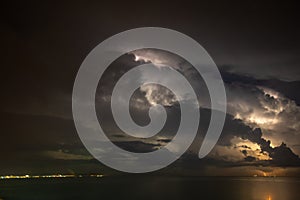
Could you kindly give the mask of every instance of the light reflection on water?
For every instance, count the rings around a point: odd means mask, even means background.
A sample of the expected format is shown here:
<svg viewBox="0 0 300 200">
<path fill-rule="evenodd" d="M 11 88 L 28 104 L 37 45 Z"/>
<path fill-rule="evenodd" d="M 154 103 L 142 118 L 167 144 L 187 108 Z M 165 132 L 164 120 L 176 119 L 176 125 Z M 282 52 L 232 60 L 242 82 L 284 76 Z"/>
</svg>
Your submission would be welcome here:
<svg viewBox="0 0 300 200">
<path fill-rule="evenodd" d="M 126 177 L 113 177 L 78 179 L 74 178 L 66 179 L 20 180 L 0 181 L 0 196 L 3 200 L 16 199 L 28 200 L 37 199 L 49 200 L 56 199 L 114 199 L 122 200 L 125 199 L 169 199 L 173 200 L 190 199 L 205 199 L 212 200 L 214 199 L 223 200 L 300 200 L 299 188 L 300 184 L 300 179 L 290 178 L 262 178 L 258 177 L 254 178 L 202 177 L 182 177 L 132 176 Z"/>
<path fill-rule="evenodd" d="M 299 199 L 299 195 L 298 191 L 296 188 L 300 186 L 298 181 L 292 180 L 294 179 L 282 178 L 254 178 L 256 179 L 251 179 L 248 181 L 241 181 L 239 185 L 240 185 L 245 194 L 249 189 L 251 192 L 251 198 L 248 199 L 253 199 L 257 200 L 261 199 L 266 200 L 278 200 Z"/>
</svg>

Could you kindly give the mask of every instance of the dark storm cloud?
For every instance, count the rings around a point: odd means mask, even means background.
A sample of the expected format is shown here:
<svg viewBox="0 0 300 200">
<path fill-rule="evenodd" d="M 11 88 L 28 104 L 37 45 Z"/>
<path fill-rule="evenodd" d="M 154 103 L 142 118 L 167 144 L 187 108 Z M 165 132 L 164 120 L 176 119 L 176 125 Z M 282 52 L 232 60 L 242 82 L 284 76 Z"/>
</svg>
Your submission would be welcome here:
<svg viewBox="0 0 300 200">
<path fill-rule="evenodd" d="M 247 150 L 243 150 L 241 151 L 246 157 L 247 155 Z"/>
<path fill-rule="evenodd" d="M 300 104 L 300 96 L 299 92 L 297 92 L 300 87 L 300 81 L 286 81 L 275 79 L 258 79 L 255 77 L 250 76 L 240 75 L 233 73 L 228 72 L 225 66 L 225 69 L 221 70 L 222 77 L 224 82 L 228 84 L 241 83 L 256 86 L 264 86 L 272 89 L 282 94 L 288 98 L 295 101 L 299 106 Z"/>
<path fill-rule="evenodd" d="M 223 159 L 222 155 L 215 156 L 213 149 L 212 154 L 200 161 L 197 155 L 210 118 L 210 111 L 207 109 L 201 109 L 201 123 L 197 138 L 192 145 L 189 151 L 185 153 L 178 163 L 182 163 L 178 167 L 182 165 L 191 167 L 196 164 L 196 166 L 202 165 L 207 166 L 213 165 L 214 166 L 228 166 L 259 166 L 261 165 L 266 166 L 287 167 L 300 166 L 300 159 L 287 145 L 283 143 L 279 146 L 273 147 L 270 145 L 270 141 L 264 138 L 261 129 L 257 128 L 253 130 L 252 128 L 244 124 L 243 121 L 234 119 L 231 115 L 227 115 L 225 125 L 216 147 L 222 146 L 232 148 L 240 147 L 242 156 L 237 158 L 236 160 L 228 159 Z M 148 152 L 161 147 L 165 144 L 150 142 L 127 141 L 125 142 L 119 142 L 120 147 L 126 148 L 131 151 L 135 152 L 137 151 Z M 236 137 L 242 140 L 249 141 L 256 144 L 260 147 L 259 153 L 267 155 L 271 159 L 265 160 L 256 158 L 257 154 L 249 154 L 249 153 L 257 150 L 245 145 L 238 146 L 231 141 Z M 231 155 L 233 152 L 228 152 L 225 156 L 234 158 L 236 155 Z M 162 140 L 158 139 L 159 143 Z M 169 139 L 165 140 L 169 142 Z"/>
<path fill-rule="evenodd" d="M 261 129 L 257 128 L 253 130 L 253 129 L 246 125 L 240 120 L 234 120 L 231 116 L 227 116 L 227 118 L 225 126 L 218 144 L 228 146 L 234 145 L 229 141 L 235 136 L 240 137 L 240 138 L 248 140 L 259 145 L 261 149 L 261 152 L 266 152 L 272 160 L 266 161 L 266 163 L 270 163 L 271 165 L 280 166 L 300 166 L 300 160 L 299 156 L 294 153 L 287 145 L 283 143 L 279 146 L 275 147 L 270 146 L 270 140 L 264 139 Z M 248 157 L 248 151 L 243 150 L 243 154 Z M 243 148 L 249 149 L 248 145 Z"/>
<path fill-rule="evenodd" d="M 71 96 L 74 79 L 81 63 L 87 54 L 98 44 L 109 36 L 131 28 L 146 26 L 156 26 L 174 29 L 182 32 L 192 37 L 205 47 L 218 65 L 232 65 L 224 71 L 242 75 L 237 82 L 244 83 L 245 75 L 257 79 L 264 79 L 261 84 L 282 93 L 299 104 L 298 82 L 286 82 L 282 80 L 299 80 L 299 40 L 298 11 L 296 6 L 290 5 L 260 4 L 252 2 L 244 3 L 238 6 L 227 2 L 218 5 L 202 2 L 192 5 L 187 5 L 180 2 L 150 3 L 145 6 L 140 3 L 119 2 L 107 5 L 102 2 L 85 3 L 69 2 L 36 2 L 26 1 L 4 5 L 1 20 L 1 59 L 2 83 L 0 87 L 4 96 L 0 101 L 2 126 L 1 135 L 0 158 L 7 162 L 1 162 L 0 173 L 21 172 L 26 168 L 25 172 L 34 172 L 37 168 L 47 170 L 55 173 L 61 170 L 79 171 L 83 169 L 87 171 L 101 171 L 96 160 L 83 160 L 90 157 L 87 152 L 79 152 L 75 149 L 84 149 L 77 135 L 72 121 L 71 104 Z M 219 142 L 220 146 L 230 146 L 232 137 L 237 136 L 247 138 L 260 145 L 271 153 L 274 165 L 282 166 L 297 163 L 297 158 L 289 148 L 290 144 L 273 147 L 258 133 L 252 133 L 251 128 L 238 121 L 229 117 L 228 125 Z M 137 146 L 145 150 L 151 150 L 165 144 L 171 139 L 167 137 L 147 142 L 125 141 L 119 144 L 130 147 Z M 252 107 L 259 106 L 257 102 L 251 101 L 259 94 L 263 94 L 257 88 L 241 86 L 240 90 L 255 91 L 251 93 L 235 93 L 248 99 L 248 104 Z M 219 165 L 226 165 L 226 161 L 208 158 L 198 162 Z M 293 109 L 283 113 L 284 117 L 290 121 L 298 114 Z M 132 115 L 136 121 L 142 124 L 148 122 L 139 116 L 146 114 L 136 112 Z M 168 131 L 174 131 L 177 117 L 173 115 Z M 113 137 L 120 136 L 118 131 L 113 130 Z M 105 80 L 106 86 L 110 87 L 111 81 Z M 210 118 L 204 115 L 200 117 L 205 121 Z M 202 128 L 200 132 L 201 138 L 206 128 Z M 137 99 L 142 99 L 142 94 L 137 93 Z M 136 106 L 144 106 L 144 101 Z M 277 80 L 266 80 L 271 77 Z M 237 163 L 231 163 L 227 166 L 232 166 Z M 240 164 L 244 166 L 244 159 Z M 292 145 L 297 148 L 297 143 Z M 110 131 L 112 126 L 108 125 Z"/>
<path fill-rule="evenodd" d="M 247 162 L 252 162 L 256 160 L 256 158 L 252 156 L 248 156 L 243 159 Z"/>
<path fill-rule="evenodd" d="M 252 128 L 261 127 L 264 131 L 264 137 L 271 139 L 273 145 L 280 145 L 282 141 L 287 142 L 299 155 L 300 151 L 295 145 L 299 140 L 299 130 L 300 108 L 296 103 L 297 99 L 296 95 L 291 96 L 290 94 L 297 94 L 296 86 L 297 82 L 292 83 L 279 80 L 261 80 L 256 78 L 229 73 L 226 71 L 221 71 L 223 79 L 226 84 L 227 94 L 228 113 L 232 115 L 237 119 L 241 119 Z M 163 67 L 163 65 L 172 66 L 184 75 L 191 83 L 194 89 L 200 95 L 199 100 L 201 107 L 210 108 L 209 100 L 205 99 L 210 96 L 205 90 L 196 71 L 191 69 L 191 65 L 182 59 L 172 55 L 155 50 L 149 49 L 137 51 L 133 53 L 138 60 L 149 61 L 158 67 Z M 171 100 L 167 102 L 172 102 L 172 98 L 170 99 L 165 91 L 151 86 L 150 90 L 155 90 L 167 99 Z M 155 98 L 150 96 L 146 99 L 151 102 Z M 292 93 L 287 91 L 294 91 Z M 276 89 L 277 87 L 282 89 Z"/>
<path fill-rule="evenodd" d="M 269 162 L 273 165 L 280 166 L 300 166 L 300 160 L 299 156 L 294 153 L 287 145 L 283 143 L 279 146 L 275 147 L 274 148 L 270 146 L 270 141 L 263 138 L 262 133 L 260 129 L 256 129 L 250 133 L 246 133 L 240 136 L 244 139 L 247 139 L 260 145 L 261 149 L 263 152 L 267 152 L 270 157 L 273 159 Z"/>
<path fill-rule="evenodd" d="M 232 57 L 231 59 L 229 54 L 228 59 L 235 62 L 223 61 L 223 63 L 219 65 L 221 70 L 225 70 L 231 73 L 237 74 L 242 76 L 246 76 L 255 77 L 262 80 L 269 79 L 276 79 L 289 82 L 290 81 L 300 81 L 300 71 L 299 67 L 300 63 L 299 54 L 300 50 L 299 49 L 300 44 L 295 44 L 298 48 L 297 50 L 293 50 L 287 55 L 279 55 L 275 52 L 270 55 L 266 55 L 262 52 L 255 50 L 251 51 L 248 56 L 242 55 L 237 55 L 243 57 L 238 60 Z M 293 62 L 289 61 L 293 60 Z M 229 65 L 230 67 L 226 66 Z"/>
<path fill-rule="evenodd" d="M 151 152 L 158 148 L 156 147 L 161 147 L 161 145 L 159 144 L 146 143 L 139 141 L 129 141 L 125 142 L 115 142 L 115 144 L 119 146 L 128 151 L 140 153 Z"/>
<path fill-rule="evenodd" d="M 192 146 L 191 145 L 190 151 L 186 153 L 180 162 L 186 166 L 193 167 L 188 164 L 190 159 L 192 165 L 198 162 L 197 166 L 201 165 L 210 166 L 248 166 L 248 165 L 255 166 L 268 166 L 287 167 L 300 166 L 300 159 L 287 145 L 283 143 L 280 145 L 274 147 L 270 146 L 270 141 L 265 139 L 260 128 L 253 129 L 245 124 L 243 121 L 234 119 L 231 115 L 227 114 L 226 121 L 220 138 L 214 150 L 207 157 L 200 161 L 197 155 L 201 142 L 202 138 L 205 133 L 209 119 L 209 110 L 205 109 L 201 109 L 201 120 L 200 129 L 198 133 L 198 143 L 196 140 Z M 255 148 L 245 145 L 239 145 L 234 142 L 234 138 L 238 138 L 243 141 L 246 141 L 250 145 L 257 144 L 257 149 L 252 149 Z M 263 155 L 269 155 L 265 158 L 260 158 L 258 154 Z M 227 149 L 231 149 L 231 151 L 223 152 Z M 256 158 L 254 160 L 250 157 Z"/>
<path fill-rule="evenodd" d="M 249 166 L 247 165 L 256 166 L 262 165 L 267 166 L 277 166 L 284 167 L 295 166 L 299 166 L 299 157 L 292 152 L 290 148 L 285 146 L 271 147 L 269 141 L 263 138 L 262 130 L 258 129 L 252 130 L 252 128 L 246 125 L 240 120 L 236 120 L 231 116 L 226 117 L 228 120 L 221 138 L 218 144 L 228 146 L 232 145 L 231 139 L 236 136 L 260 145 L 262 151 L 267 152 L 272 160 L 262 160 L 258 161 L 255 157 L 242 152 L 245 156 L 242 160 L 233 162 L 231 161 L 223 161 L 217 158 L 210 158 L 208 163 L 206 159 L 203 164 L 210 164 L 224 166 Z M 153 141 L 144 142 L 138 141 L 122 141 L 116 140 L 115 144 L 127 150 L 137 152 L 147 152 L 152 151 L 163 146 L 163 143 L 153 143 Z M 245 90 L 255 91 L 243 97 L 248 100 L 247 101 L 250 106 L 256 103 L 256 94 L 260 94 L 264 95 L 262 91 L 253 84 L 246 84 L 241 81 L 234 81 L 240 83 L 241 90 L 245 91 Z M 133 118 L 138 119 L 143 121 L 147 115 L 144 111 L 138 114 L 139 108 L 138 110 L 135 106 L 133 110 Z M 209 117 L 209 111 L 206 110 L 201 116 L 201 120 L 208 121 Z M 177 116 L 176 107 L 169 110 L 171 116 Z M 110 103 L 105 100 L 104 102 L 100 103 L 101 107 L 106 107 Z M 254 95 L 253 102 L 249 101 L 249 95 Z M 143 94 L 137 92 L 139 99 L 143 98 Z M 110 84 L 108 88 L 113 86 L 113 82 L 107 82 Z M 251 148 L 245 145 L 241 146 L 248 149 Z M 267 96 L 267 100 L 270 101 L 273 99 Z M 125 135 L 116 135 L 119 137 L 123 138 Z M 156 142 L 161 142 L 163 141 L 157 138 Z M 137 100 L 133 97 L 132 102 L 134 102 Z M 171 139 L 162 139 L 169 142 Z M 200 133 L 203 133 L 203 128 Z M 136 115 L 140 116 L 135 118 Z M 119 78 L 115 78 L 116 81 Z M 101 96 L 98 97 L 101 99 Z M 103 112 L 103 108 L 101 111 Z"/>
<path fill-rule="evenodd" d="M 298 155 L 294 154 L 291 150 L 286 144 L 283 143 L 279 146 L 271 149 L 270 156 L 272 159 L 271 163 L 275 165 L 286 166 L 300 166 L 300 160 Z"/>
</svg>

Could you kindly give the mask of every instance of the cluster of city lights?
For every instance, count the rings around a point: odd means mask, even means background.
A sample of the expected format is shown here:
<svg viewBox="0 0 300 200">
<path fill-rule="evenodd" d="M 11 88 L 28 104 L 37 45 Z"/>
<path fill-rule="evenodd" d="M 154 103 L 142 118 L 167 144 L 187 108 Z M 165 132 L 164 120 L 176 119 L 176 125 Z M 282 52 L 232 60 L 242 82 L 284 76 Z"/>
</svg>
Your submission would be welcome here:
<svg viewBox="0 0 300 200">
<path fill-rule="evenodd" d="M 94 177 L 99 178 L 104 176 L 101 174 L 84 175 L 80 175 L 64 174 L 55 174 L 53 175 L 10 175 L 0 176 L 0 179 L 29 179 L 46 178 L 75 178 L 90 177 Z"/>
</svg>

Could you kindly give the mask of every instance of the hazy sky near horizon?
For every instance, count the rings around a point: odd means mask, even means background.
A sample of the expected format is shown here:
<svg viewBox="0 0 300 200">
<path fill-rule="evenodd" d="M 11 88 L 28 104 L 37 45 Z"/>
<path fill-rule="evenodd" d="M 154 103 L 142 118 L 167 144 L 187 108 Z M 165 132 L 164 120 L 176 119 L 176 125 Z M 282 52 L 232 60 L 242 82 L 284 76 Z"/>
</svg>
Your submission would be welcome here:
<svg viewBox="0 0 300 200">
<path fill-rule="evenodd" d="M 110 97 L 111 88 L 118 77 L 131 67 L 146 62 L 151 62 L 159 67 L 161 63 L 172 66 L 188 78 L 199 95 L 199 101 L 201 108 L 201 119 L 199 132 L 196 140 L 187 153 L 178 161 L 159 173 L 207 175 L 300 175 L 300 62 L 299 15 L 296 3 L 277 4 L 273 2 L 267 3 L 245 2 L 241 5 L 227 2 L 222 4 L 175 2 L 170 3 L 152 2 L 128 2 L 105 4 L 100 2 L 25 2 L 6 4 L 1 21 L 1 40 L 2 80 L 1 89 L 3 94 L 0 113 L 2 128 L 0 135 L 0 174 L 21 173 L 86 173 L 101 172 L 114 173 L 97 161 L 86 151 L 77 134 L 72 117 L 72 89 L 76 74 L 84 58 L 95 46 L 110 36 L 132 28 L 153 26 L 173 29 L 181 32 L 193 38 L 205 48 L 218 66 L 224 81 L 228 98 L 226 123 L 219 142 L 213 150 L 205 159 L 199 160 L 196 155 L 207 126 L 210 113 L 207 90 L 201 79 L 187 62 L 171 53 L 150 49 L 139 50 L 124 55 L 111 65 L 110 70 L 100 81 L 105 86 L 97 88 L 96 109 L 106 112 Z M 111 117 L 99 118 L 100 122 L 106 127 L 112 140 L 121 147 L 133 151 L 152 151 L 165 145 L 172 137 L 177 128 L 179 114 L 176 100 L 167 89 L 152 85 L 138 90 L 132 99 L 131 110 L 136 121 L 143 124 L 147 122 L 146 111 L 152 103 L 160 102 L 168 109 L 168 113 L 171 117 L 162 136 L 145 141 L 140 141 L 124 136 L 115 125 Z"/>
</svg>

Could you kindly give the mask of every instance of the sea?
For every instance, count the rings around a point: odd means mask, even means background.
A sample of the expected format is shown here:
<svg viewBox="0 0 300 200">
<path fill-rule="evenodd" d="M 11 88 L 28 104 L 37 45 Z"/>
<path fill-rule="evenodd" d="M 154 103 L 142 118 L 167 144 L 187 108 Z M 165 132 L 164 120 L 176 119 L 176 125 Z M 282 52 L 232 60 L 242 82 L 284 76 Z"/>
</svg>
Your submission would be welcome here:
<svg viewBox="0 0 300 200">
<path fill-rule="evenodd" d="M 88 200 L 128 200 L 138 199 L 140 200 L 149 199 L 154 200 L 158 199 L 187 200 L 192 199 L 215 200 L 300 200 L 300 178 L 282 177 L 181 177 L 159 176 L 103 176 L 105 177 L 63 178 L 18 179 L 10 179 L 0 180 L 0 199 L 3 200 Z"/>
</svg>

